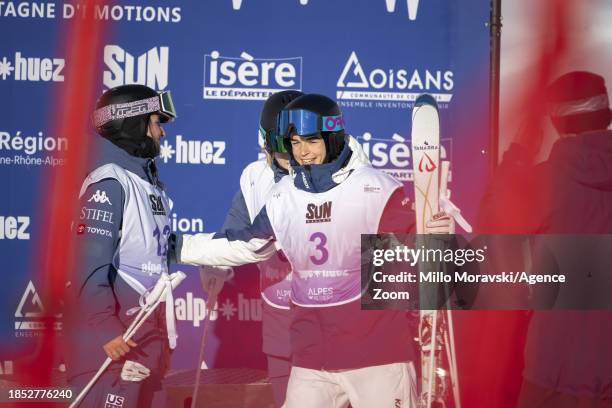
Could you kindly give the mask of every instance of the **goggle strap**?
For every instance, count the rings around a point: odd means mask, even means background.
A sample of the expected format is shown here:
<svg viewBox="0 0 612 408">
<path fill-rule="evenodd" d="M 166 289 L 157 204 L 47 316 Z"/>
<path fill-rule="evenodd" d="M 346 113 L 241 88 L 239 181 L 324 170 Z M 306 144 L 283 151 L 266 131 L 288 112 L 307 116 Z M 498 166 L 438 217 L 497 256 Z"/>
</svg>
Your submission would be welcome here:
<svg viewBox="0 0 612 408">
<path fill-rule="evenodd" d="M 95 127 L 100 127 L 113 120 L 131 117 L 153 112 L 161 111 L 160 96 L 158 95 L 149 98 L 126 103 L 109 105 L 95 110 L 93 114 L 93 122 Z"/>
<path fill-rule="evenodd" d="M 326 116 L 322 116 L 320 125 L 321 127 L 321 131 L 331 132 L 335 132 L 340 131 L 344 129 L 344 121 L 343 116 L 341 113 L 340 115 Z"/>
</svg>

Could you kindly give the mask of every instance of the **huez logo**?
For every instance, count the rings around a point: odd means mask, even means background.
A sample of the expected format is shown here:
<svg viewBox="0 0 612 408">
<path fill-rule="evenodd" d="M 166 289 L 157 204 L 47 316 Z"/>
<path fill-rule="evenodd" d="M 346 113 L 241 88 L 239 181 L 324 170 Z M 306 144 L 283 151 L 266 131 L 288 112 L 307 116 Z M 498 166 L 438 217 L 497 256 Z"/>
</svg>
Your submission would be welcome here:
<svg viewBox="0 0 612 408">
<path fill-rule="evenodd" d="M 65 60 L 61 58 L 50 58 L 30 57 L 22 56 L 21 52 L 15 52 L 13 63 L 5 56 L 0 61 L 0 78 L 5 81 L 12 73 L 16 81 L 31 81 L 36 82 L 40 81 L 47 82 L 64 82 L 63 70 L 65 66 Z"/>
<path fill-rule="evenodd" d="M 358 137 L 364 151 L 370 160 L 373 166 L 389 174 L 399 181 L 404 182 L 413 181 L 413 172 L 411 158 L 411 145 L 409 140 L 407 141 L 400 135 L 395 132 L 390 139 L 374 138 L 371 133 L 365 132 L 362 136 Z M 452 150 L 452 139 L 442 139 L 440 149 L 440 160 L 452 160 L 450 153 Z"/>
<path fill-rule="evenodd" d="M 454 84 L 454 73 L 450 70 L 431 70 L 384 68 L 376 68 L 369 70 L 364 69 L 355 51 L 352 51 L 343 69 L 337 82 L 337 90 L 336 97 L 340 102 L 344 100 L 377 101 L 376 107 L 394 107 L 384 101 L 405 102 L 404 107 L 412 107 L 408 102 L 414 102 L 419 95 L 425 92 L 430 93 L 438 102 L 442 108 L 451 101 Z"/>
<path fill-rule="evenodd" d="M 153 89 L 162 90 L 166 88 L 168 84 L 168 75 L 169 47 L 152 48 L 143 54 L 136 57 L 126 51 L 118 45 L 106 45 L 104 48 L 104 63 L 109 68 L 103 72 L 103 83 L 106 88 L 111 88 L 122 85 L 131 84 L 138 84 L 145 85 Z"/>
<path fill-rule="evenodd" d="M 183 140 L 183 135 L 176 135 L 174 147 L 166 137 L 160 147 L 160 157 L 164 163 L 172 162 L 173 156 L 177 164 L 203 164 L 224 165 L 226 161 L 224 154 L 226 147 L 226 141 L 194 140 Z"/>
<path fill-rule="evenodd" d="M 265 100 L 272 94 L 279 91 L 290 89 L 302 90 L 302 57 L 271 59 L 257 59 L 242 51 L 240 58 L 230 57 L 222 57 L 218 51 L 214 51 L 204 56 L 204 72 L 203 99 Z"/>
</svg>

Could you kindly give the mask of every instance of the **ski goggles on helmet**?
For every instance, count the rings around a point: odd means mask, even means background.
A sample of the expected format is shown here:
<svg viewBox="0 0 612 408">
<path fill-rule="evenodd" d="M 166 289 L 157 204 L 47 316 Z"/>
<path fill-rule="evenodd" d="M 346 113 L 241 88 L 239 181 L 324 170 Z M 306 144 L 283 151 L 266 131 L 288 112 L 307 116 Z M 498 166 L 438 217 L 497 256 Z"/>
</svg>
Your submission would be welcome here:
<svg viewBox="0 0 612 408">
<path fill-rule="evenodd" d="M 344 122 L 343 115 L 323 116 L 307 110 L 299 109 L 297 110 L 284 110 L 280 112 L 278 116 L 276 134 L 282 138 L 286 138 L 290 136 L 289 132 L 302 136 L 310 136 L 315 135 L 321 132 L 336 132 L 344 130 Z"/>
<path fill-rule="evenodd" d="M 266 131 L 263 127 L 259 126 L 259 135 L 265 143 L 265 147 L 268 151 L 272 152 L 287 153 L 282 137 L 278 136 L 275 131 Z"/>
<path fill-rule="evenodd" d="M 109 122 L 114 120 L 137 116 L 149 113 L 157 113 L 162 116 L 161 121 L 166 122 L 171 121 L 177 117 L 170 91 L 164 91 L 153 97 L 126 103 L 108 105 L 95 110 L 93 114 L 93 122 L 95 127 L 100 127 Z"/>
</svg>

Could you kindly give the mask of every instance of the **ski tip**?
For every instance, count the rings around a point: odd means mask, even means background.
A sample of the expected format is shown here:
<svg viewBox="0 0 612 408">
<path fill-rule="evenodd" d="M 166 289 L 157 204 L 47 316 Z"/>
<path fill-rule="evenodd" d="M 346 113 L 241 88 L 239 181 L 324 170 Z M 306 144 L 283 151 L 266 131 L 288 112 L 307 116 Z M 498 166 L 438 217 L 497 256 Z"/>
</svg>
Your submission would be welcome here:
<svg viewBox="0 0 612 408">
<path fill-rule="evenodd" d="M 437 111 L 438 107 L 437 103 L 435 99 L 432 95 L 428 94 L 422 94 L 417 97 L 415 101 L 414 108 L 417 108 L 424 105 L 430 105 L 436 108 Z"/>
</svg>

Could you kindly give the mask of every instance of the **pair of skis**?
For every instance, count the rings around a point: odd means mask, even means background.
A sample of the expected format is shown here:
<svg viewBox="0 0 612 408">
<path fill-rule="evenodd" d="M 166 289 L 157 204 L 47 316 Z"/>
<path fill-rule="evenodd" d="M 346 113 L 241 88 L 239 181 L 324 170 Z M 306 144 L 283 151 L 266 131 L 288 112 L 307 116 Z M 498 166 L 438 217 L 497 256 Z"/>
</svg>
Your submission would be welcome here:
<svg viewBox="0 0 612 408">
<path fill-rule="evenodd" d="M 467 233 L 471 232 L 471 227 L 461 215 L 459 210 L 450 200 L 450 191 L 447 187 L 450 165 L 448 161 L 440 162 L 440 136 L 439 113 L 436 101 L 432 96 L 424 94 L 417 98 L 412 113 L 412 144 L 413 178 L 415 194 L 415 209 L 417 221 L 417 234 L 425 234 L 425 223 L 441 211 L 453 218 Z M 459 381 L 457 368 L 451 308 L 445 306 L 444 311 L 437 311 L 438 297 L 437 285 L 432 291 L 421 285 L 420 295 L 422 305 L 433 305 L 431 310 L 420 310 L 419 341 L 421 352 L 421 391 L 419 401 L 419 408 L 448 407 L 447 402 L 452 399 L 454 408 L 460 408 Z M 416 242 L 419 247 L 425 236 L 419 235 Z M 419 267 L 432 268 L 440 267 L 431 263 Z"/>
</svg>

